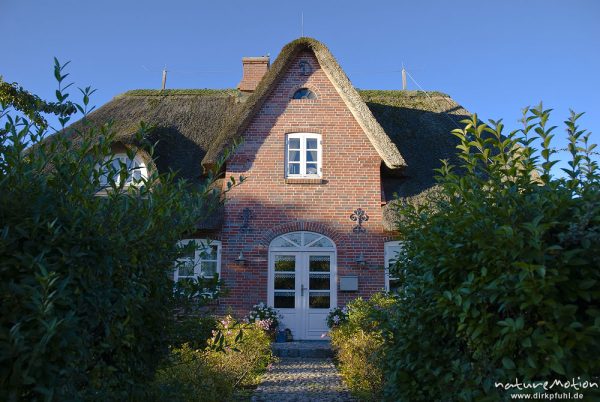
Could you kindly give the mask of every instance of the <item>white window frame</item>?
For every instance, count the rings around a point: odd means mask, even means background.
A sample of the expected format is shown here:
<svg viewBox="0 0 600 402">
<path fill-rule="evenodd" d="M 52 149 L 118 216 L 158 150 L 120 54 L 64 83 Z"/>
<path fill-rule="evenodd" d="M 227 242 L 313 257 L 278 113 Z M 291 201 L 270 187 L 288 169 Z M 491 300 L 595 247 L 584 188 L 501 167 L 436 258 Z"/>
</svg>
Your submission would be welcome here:
<svg viewBox="0 0 600 402">
<path fill-rule="evenodd" d="M 216 262 L 216 272 L 220 277 L 221 269 L 221 243 L 220 241 L 205 239 L 183 239 L 178 242 L 178 246 L 182 247 L 187 245 L 190 242 L 194 242 L 197 247 L 194 253 L 194 277 L 186 276 L 182 276 L 181 278 L 196 278 L 200 276 L 202 278 L 213 278 L 213 275 L 205 275 L 202 271 L 202 266 L 203 262 Z M 216 259 L 203 258 L 203 248 L 217 246 Z M 175 267 L 173 276 L 174 282 L 178 282 L 180 278 L 179 274 L 179 268 Z M 187 260 L 187 258 L 179 258 L 177 262 L 183 262 Z"/>
<path fill-rule="evenodd" d="M 110 165 L 115 161 L 122 163 L 127 167 L 128 173 L 124 186 L 132 186 L 136 187 L 141 186 L 148 177 L 148 170 L 146 165 L 143 160 L 139 155 L 135 155 L 133 159 L 130 159 L 126 153 L 118 153 L 105 157 L 102 167 L 98 166 L 99 169 L 110 169 Z M 109 187 L 108 173 L 112 173 L 108 170 L 100 173 L 100 182 L 103 187 Z M 116 175 L 115 180 L 116 186 L 120 185 L 120 175 Z M 139 171 L 140 174 L 140 178 L 133 178 L 134 174 L 133 170 Z M 138 167 L 134 167 L 134 163 L 137 163 Z"/>
<path fill-rule="evenodd" d="M 398 252 L 402 250 L 403 242 L 401 241 L 388 241 L 390 242 L 385 242 L 384 247 L 385 271 L 385 289 L 388 293 L 390 290 L 390 281 L 399 279 L 396 277 L 391 277 L 389 273 L 389 269 L 391 261 L 396 261 Z"/>
<path fill-rule="evenodd" d="M 312 133 L 290 133 L 286 135 L 285 150 L 285 178 L 322 178 L 322 138 L 320 134 Z M 317 168 L 317 174 L 306 174 L 306 168 L 308 163 L 314 164 L 316 162 L 314 161 L 307 162 L 306 158 L 307 146 L 307 139 L 317 139 L 317 162 L 316 160 Z M 289 151 L 290 153 L 289 145 L 291 139 L 300 139 L 300 161 L 289 161 Z M 293 174 L 289 173 L 289 169 L 290 163 L 299 163 L 300 167 L 300 174 Z"/>
</svg>

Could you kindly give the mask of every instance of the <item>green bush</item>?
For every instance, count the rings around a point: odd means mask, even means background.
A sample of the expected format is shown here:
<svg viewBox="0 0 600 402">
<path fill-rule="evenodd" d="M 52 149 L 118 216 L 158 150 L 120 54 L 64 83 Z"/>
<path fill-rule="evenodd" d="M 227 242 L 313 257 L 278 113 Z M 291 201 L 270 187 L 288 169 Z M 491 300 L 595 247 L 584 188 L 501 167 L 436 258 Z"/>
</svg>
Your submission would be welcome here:
<svg viewBox="0 0 600 402">
<path fill-rule="evenodd" d="M 164 367 L 157 371 L 156 378 L 152 388 L 153 392 L 151 400 L 178 402 L 214 402 L 226 400 L 232 396 L 235 388 L 232 380 L 224 375 L 220 367 L 216 367 L 210 364 L 206 358 L 206 352 L 201 349 L 194 349 L 184 343 L 181 347 L 173 348 L 168 360 L 164 363 Z"/>
<path fill-rule="evenodd" d="M 465 122 L 465 129 L 453 131 L 460 140 L 460 166 L 453 168 L 445 163 L 439 172 L 439 192 L 425 205 L 400 205 L 398 212 L 398 229 L 405 242 L 395 270 L 403 282 L 399 301 L 390 311 L 391 318 L 386 324 L 386 398 L 395 401 L 503 400 L 509 398 L 509 392 L 496 388 L 495 382 L 572 380 L 600 380 L 600 222 L 600 203 L 598 166 L 588 134 L 577 126 L 578 115 L 574 114 L 565 122 L 569 138 L 568 150 L 571 155 L 565 178 L 554 178 L 549 171 L 555 163 L 551 143 L 553 127 L 547 127 L 550 112 L 540 107 L 524 112 L 524 129 L 504 136 L 502 122 L 480 123 L 476 116 Z"/>
<path fill-rule="evenodd" d="M 215 335 L 209 342 L 207 349 L 207 359 L 214 367 L 219 367 L 224 375 L 232 380 L 236 387 L 241 387 L 257 385 L 259 377 L 273 360 L 271 348 L 271 339 L 267 330 L 258 322 L 250 324 L 238 323 L 230 315 L 219 321 Z"/>
<path fill-rule="evenodd" d="M 343 312 L 335 310 L 334 313 L 338 316 L 345 312 L 344 319 L 334 325 L 329 333 L 332 345 L 336 353 L 341 376 L 352 393 L 363 401 L 381 401 L 383 386 L 383 336 L 381 331 L 382 323 L 385 319 L 386 311 L 394 302 L 394 298 L 385 294 L 377 293 L 367 300 L 358 298 L 350 302 Z"/>
<path fill-rule="evenodd" d="M 38 125 L 31 123 L 9 108 L 14 106 L 39 120 L 40 114 L 28 109 L 39 104 L 38 98 L 24 98 L 18 92 L 8 97 L 0 96 L 2 107 L 0 117 L 5 123 L 0 132 L 0 305 L 0 401 L 23 401 L 137 400 L 143 397 L 145 386 L 153 378 L 158 361 L 168 353 L 168 329 L 172 322 L 173 286 L 169 275 L 180 252 L 175 245 L 218 200 L 207 185 L 194 190 L 183 182 L 174 182 L 172 175 L 159 175 L 156 171 L 138 187 L 126 188 L 111 181 L 103 196 L 97 196 L 104 187 L 100 179 L 101 171 L 109 168 L 105 158 L 110 155 L 113 136 L 110 126 L 95 127 L 88 123 L 82 131 L 73 135 L 58 134 L 49 139 L 43 121 Z M 59 85 L 56 104 L 49 104 L 57 110 L 62 127 L 69 121 L 70 108 L 60 106 L 67 104 L 63 69 L 57 62 L 55 72 Z M 85 116 L 92 91 L 87 88 L 82 91 L 84 104 L 76 106 Z M 152 145 L 145 146 L 146 127 L 141 125 L 137 142 L 152 155 Z M 11 104 L 14 95 L 25 99 L 17 105 Z"/>
<path fill-rule="evenodd" d="M 259 377 L 273 360 L 270 344 L 270 339 L 266 331 L 257 324 L 239 324 L 229 316 L 220 321 L 205 349 L 194 349 L 185 344 L 179 348 L 173 348 L 169 360 L 157 373 L 153 389 L 155 393 L 155 400 L 163 400 L 189 402 L 215 402 L 233 399 L 234 392 L 240 389 L 257 385 Z"/>
<path fill-rule="evenodd" d="M 200 316 L 180 317 L 170 326 L 169 331 L 170 332 L 169 341 L 170 346 L 177 348 L 181 347 L 186 344 L 193 349 L 204 349 L 207 345 L 208 340 L 212 337 L 212 333 L 217 327 L 217 320 L 212 316 L 209 315 L 205 316 Z"/>
</svg>

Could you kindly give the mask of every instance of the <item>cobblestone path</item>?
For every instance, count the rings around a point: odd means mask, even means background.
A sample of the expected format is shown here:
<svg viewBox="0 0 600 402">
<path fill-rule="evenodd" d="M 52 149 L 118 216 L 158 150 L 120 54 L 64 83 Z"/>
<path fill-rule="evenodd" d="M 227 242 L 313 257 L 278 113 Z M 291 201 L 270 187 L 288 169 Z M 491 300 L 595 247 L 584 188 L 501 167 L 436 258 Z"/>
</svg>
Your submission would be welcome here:
<svg viewBox="0 0 600 402">
<path fill-rule="evenodd" d="M 355 401 L 344 386 L 331 358 L 281 357 L 265 375 L 262 382 L 255 391 L 252 402 L 345 402 Z"/>
</svg>

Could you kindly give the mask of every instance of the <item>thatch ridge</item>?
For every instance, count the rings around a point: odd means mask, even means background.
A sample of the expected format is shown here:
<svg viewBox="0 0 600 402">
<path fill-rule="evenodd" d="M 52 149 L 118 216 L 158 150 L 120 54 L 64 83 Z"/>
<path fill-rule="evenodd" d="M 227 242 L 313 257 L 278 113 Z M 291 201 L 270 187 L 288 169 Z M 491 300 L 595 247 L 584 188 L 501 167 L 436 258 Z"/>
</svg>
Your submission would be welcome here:
<svg viewBox="0 0 600 402">
<path fill-rule="evenodd" d="M 223 89 L 211 89 L 207 88 L 203 89 L 187 89 L 167 89 L 163 90 L 155 89 L 138 89 L 130 90 L 118 96 L 166 96 L 181 95 L 204 96 L 215 96 L 219 95 L 228 96 L 243 96 L 242 92 L 236 89 L 225 88 Z"/>
<path fill-rule="evenodd" d="M 211 166 L 218 160 L 226 146 L 241 136 L 272 90 L 286 71 L 289 64 L 300 51 L 307 50 L 312 51 L 326 74 L 387 166 L 391 169 L 397 169 L 407 165 L 401 154 L 377 121 L 334 57 L 326 46 L 313 38 L 302 37 L 291 42 L 284 47 L 277 58 L 254 91 L 234 118 L 230 120 L 216 139 L 213 146 L 209 149 L 202 162 L 203 166 Z"/>
</svg>

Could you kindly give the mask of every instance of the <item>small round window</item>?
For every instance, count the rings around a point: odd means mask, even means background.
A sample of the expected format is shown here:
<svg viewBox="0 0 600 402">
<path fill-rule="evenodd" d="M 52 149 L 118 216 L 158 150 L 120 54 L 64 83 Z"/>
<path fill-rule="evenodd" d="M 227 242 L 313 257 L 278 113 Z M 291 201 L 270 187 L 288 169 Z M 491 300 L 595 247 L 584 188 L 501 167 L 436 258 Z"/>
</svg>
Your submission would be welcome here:
<svg viewBox="0 0 600 402">
<path fill-rule="evenodd" d="M 293 94 L 292 99 L 315 99 L 317 98 L 314 92 L 313 92 L 307 88 L 300 88 Z"/>
</svg>

